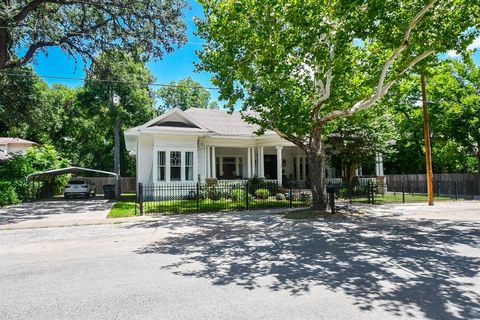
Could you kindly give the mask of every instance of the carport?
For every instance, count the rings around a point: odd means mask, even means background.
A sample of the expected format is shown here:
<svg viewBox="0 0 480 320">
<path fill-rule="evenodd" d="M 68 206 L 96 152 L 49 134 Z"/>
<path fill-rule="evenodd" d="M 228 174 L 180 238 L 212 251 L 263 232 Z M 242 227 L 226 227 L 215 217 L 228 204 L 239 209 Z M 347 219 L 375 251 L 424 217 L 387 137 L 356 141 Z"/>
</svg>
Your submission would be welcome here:
<svg viewBox="0 0 480 320">
<path fill-rule="evenodd" d="M 116 173 L 100 170 L 78 167 L 67 167 L 69 168 L 64 168 L 38 172 L 31 174 L 26 177 L 26 181 L 29 186 L 28 190 L 26 197 L 27 201 L 32 199 L 45 198 L 53 195 L 53 189 L 48 187 L 51 186 L 56 176 L 67 174 L 80 175 L 78 174 L 104 175 L 114 177 L 115 181 L 116 189 L 116 196 L 118 199 L 121 195 L 121 191 L 120 178 Z M 38 187 L 41 186 L 41 189 Z M 40 191 L 40 194 L 37 192 Z"/>
</svg>

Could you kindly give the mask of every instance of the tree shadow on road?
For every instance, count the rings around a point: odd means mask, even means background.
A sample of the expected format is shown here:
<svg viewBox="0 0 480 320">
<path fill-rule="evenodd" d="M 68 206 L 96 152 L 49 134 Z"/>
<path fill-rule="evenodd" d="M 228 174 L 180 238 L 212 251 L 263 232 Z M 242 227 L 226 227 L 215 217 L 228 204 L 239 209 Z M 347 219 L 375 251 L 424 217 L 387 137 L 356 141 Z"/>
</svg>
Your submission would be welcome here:
<svg viewBox="0 0 480 320">
<path fill-rule="evenodd" d="M 14 224 L 25 221 L 31 221 L 43 219 L 50 215 L 69 214 L 73 214 L 89 212 L 104 211 L 112 206 L 106 200 L 92 199 L 66 200 L 62 198 L 58 199 L 53 198 L 46 201 L 41 201 L 25 203 L 4 208 L 0 208 L 0 225 Z"/>
<path fill-rule="evenodd" d="M 138 250 L 138 254 L 165 254 L 179 256 L 179 263 L 162 267 L 180 276 L 210 279 L 213 285 L 224 285 L 235 284 L 250 290 L 261 287 L 266 287 L 273 291 L 287 290 L 293 295 L 307 294 L 314 287 L 321 286 L 330 290 L 343 292 L 350 296 L 362 311 L 380 307 L 396 316 L 413 317 L 421 311 L 428 319 L 480 319 L 480 224 L 472 222 L 457 222 L 424 220 L 416 221 L 391 218 L 354 217 L 346 219 L 327 219 L 306 222 L 288 221 L 276 216 L 231 215 L 219 218 L 204 216 L 193 218 L 179 217 L 167 219 L 160 223 L 170 230 L 170 235 L 160 241 L 152 243 Z M 193 232 L 183 232 L 181 228 L 192 228 Z M 150 223 L 145 227 L 154 227 L 159 225 Z"/>
</svg>

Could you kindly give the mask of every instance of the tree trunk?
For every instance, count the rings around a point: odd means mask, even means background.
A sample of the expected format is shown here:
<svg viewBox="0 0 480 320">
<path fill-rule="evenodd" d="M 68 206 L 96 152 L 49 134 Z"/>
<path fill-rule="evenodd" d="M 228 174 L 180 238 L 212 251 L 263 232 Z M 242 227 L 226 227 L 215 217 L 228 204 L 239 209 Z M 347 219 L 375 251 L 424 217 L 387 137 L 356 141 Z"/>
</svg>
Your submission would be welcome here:
<svg viewBox="0 0 480 320">
<path fill-rule="evenodd" d="M 120 142 L 121 144 L 120 137 L 121 122 L 120 118 L 115 119 L 115 124 L 113 129 L 114 137 L 114 173 L 118 174 L 118 179 L 116 185 L 116 195 L 117 199 L 120 198 L 121 194 L 121 190 L 120 171 L 121 170 L 120 165 Z"/>
<path fill-rule="evenodd" d="M 326 157 L 324 145 L 322 139 L 322 135 L 323 127 L 317 127 L 312 133 L 311 139 L 308 152 L 309 166 L 309 173 L 311 185 L 313 208 L 315 210 L 320 210 L 325 211 L 327 207 L 326 181 L 325 164 Z"/>
</svg>

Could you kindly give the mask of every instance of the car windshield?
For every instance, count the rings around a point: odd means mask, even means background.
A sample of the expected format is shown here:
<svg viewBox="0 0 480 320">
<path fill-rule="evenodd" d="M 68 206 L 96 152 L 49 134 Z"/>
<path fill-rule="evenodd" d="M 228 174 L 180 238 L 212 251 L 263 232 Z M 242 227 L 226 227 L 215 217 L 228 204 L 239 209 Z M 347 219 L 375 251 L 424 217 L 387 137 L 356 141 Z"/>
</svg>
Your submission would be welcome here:
<svg viewBox="0 0 480 320">
<path fill-rule="evenodd" d="M 69 184 L 73 185 L 86 184 L 86 182 L 82 180 L 76 180 L 74 181 L 70 181 Z"/>
</svg>

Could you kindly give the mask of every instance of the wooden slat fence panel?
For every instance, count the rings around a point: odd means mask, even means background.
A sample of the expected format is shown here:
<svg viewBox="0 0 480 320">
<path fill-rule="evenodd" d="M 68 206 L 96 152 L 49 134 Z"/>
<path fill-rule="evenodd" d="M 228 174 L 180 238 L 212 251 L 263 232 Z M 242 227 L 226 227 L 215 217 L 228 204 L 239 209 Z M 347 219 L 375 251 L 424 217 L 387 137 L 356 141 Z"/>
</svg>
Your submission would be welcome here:
<svg viewBox="0 0 480 320">
<path fill-rule="evenodd" d="M 472 197 L 480 196 L 480 174 L 460 173 L 453 173 L 451 174 L 434 174 L 433 182 L 434 184 L 434 193 L 437 195 L 454 195 Z M 400 174 L 398 175 L 386 175 L 387 187 L 389 192 L 401 192 L 404 187 L 406 193 L 427 193 L 426 174 Z"/>
<path fill-rule="evenodd" d="M 115 184 L 115 178 L 113 177 L 89 177 L 88 179 L 93 183 L 95 183 L 95 190 L 97 194 L 103 194 L 103 186 L 106 184 Z M 135 193 L 136 191 L 136 177 L 122 177 L 121 180 L 122 189 L 122 193 Z"/>
</svg>

